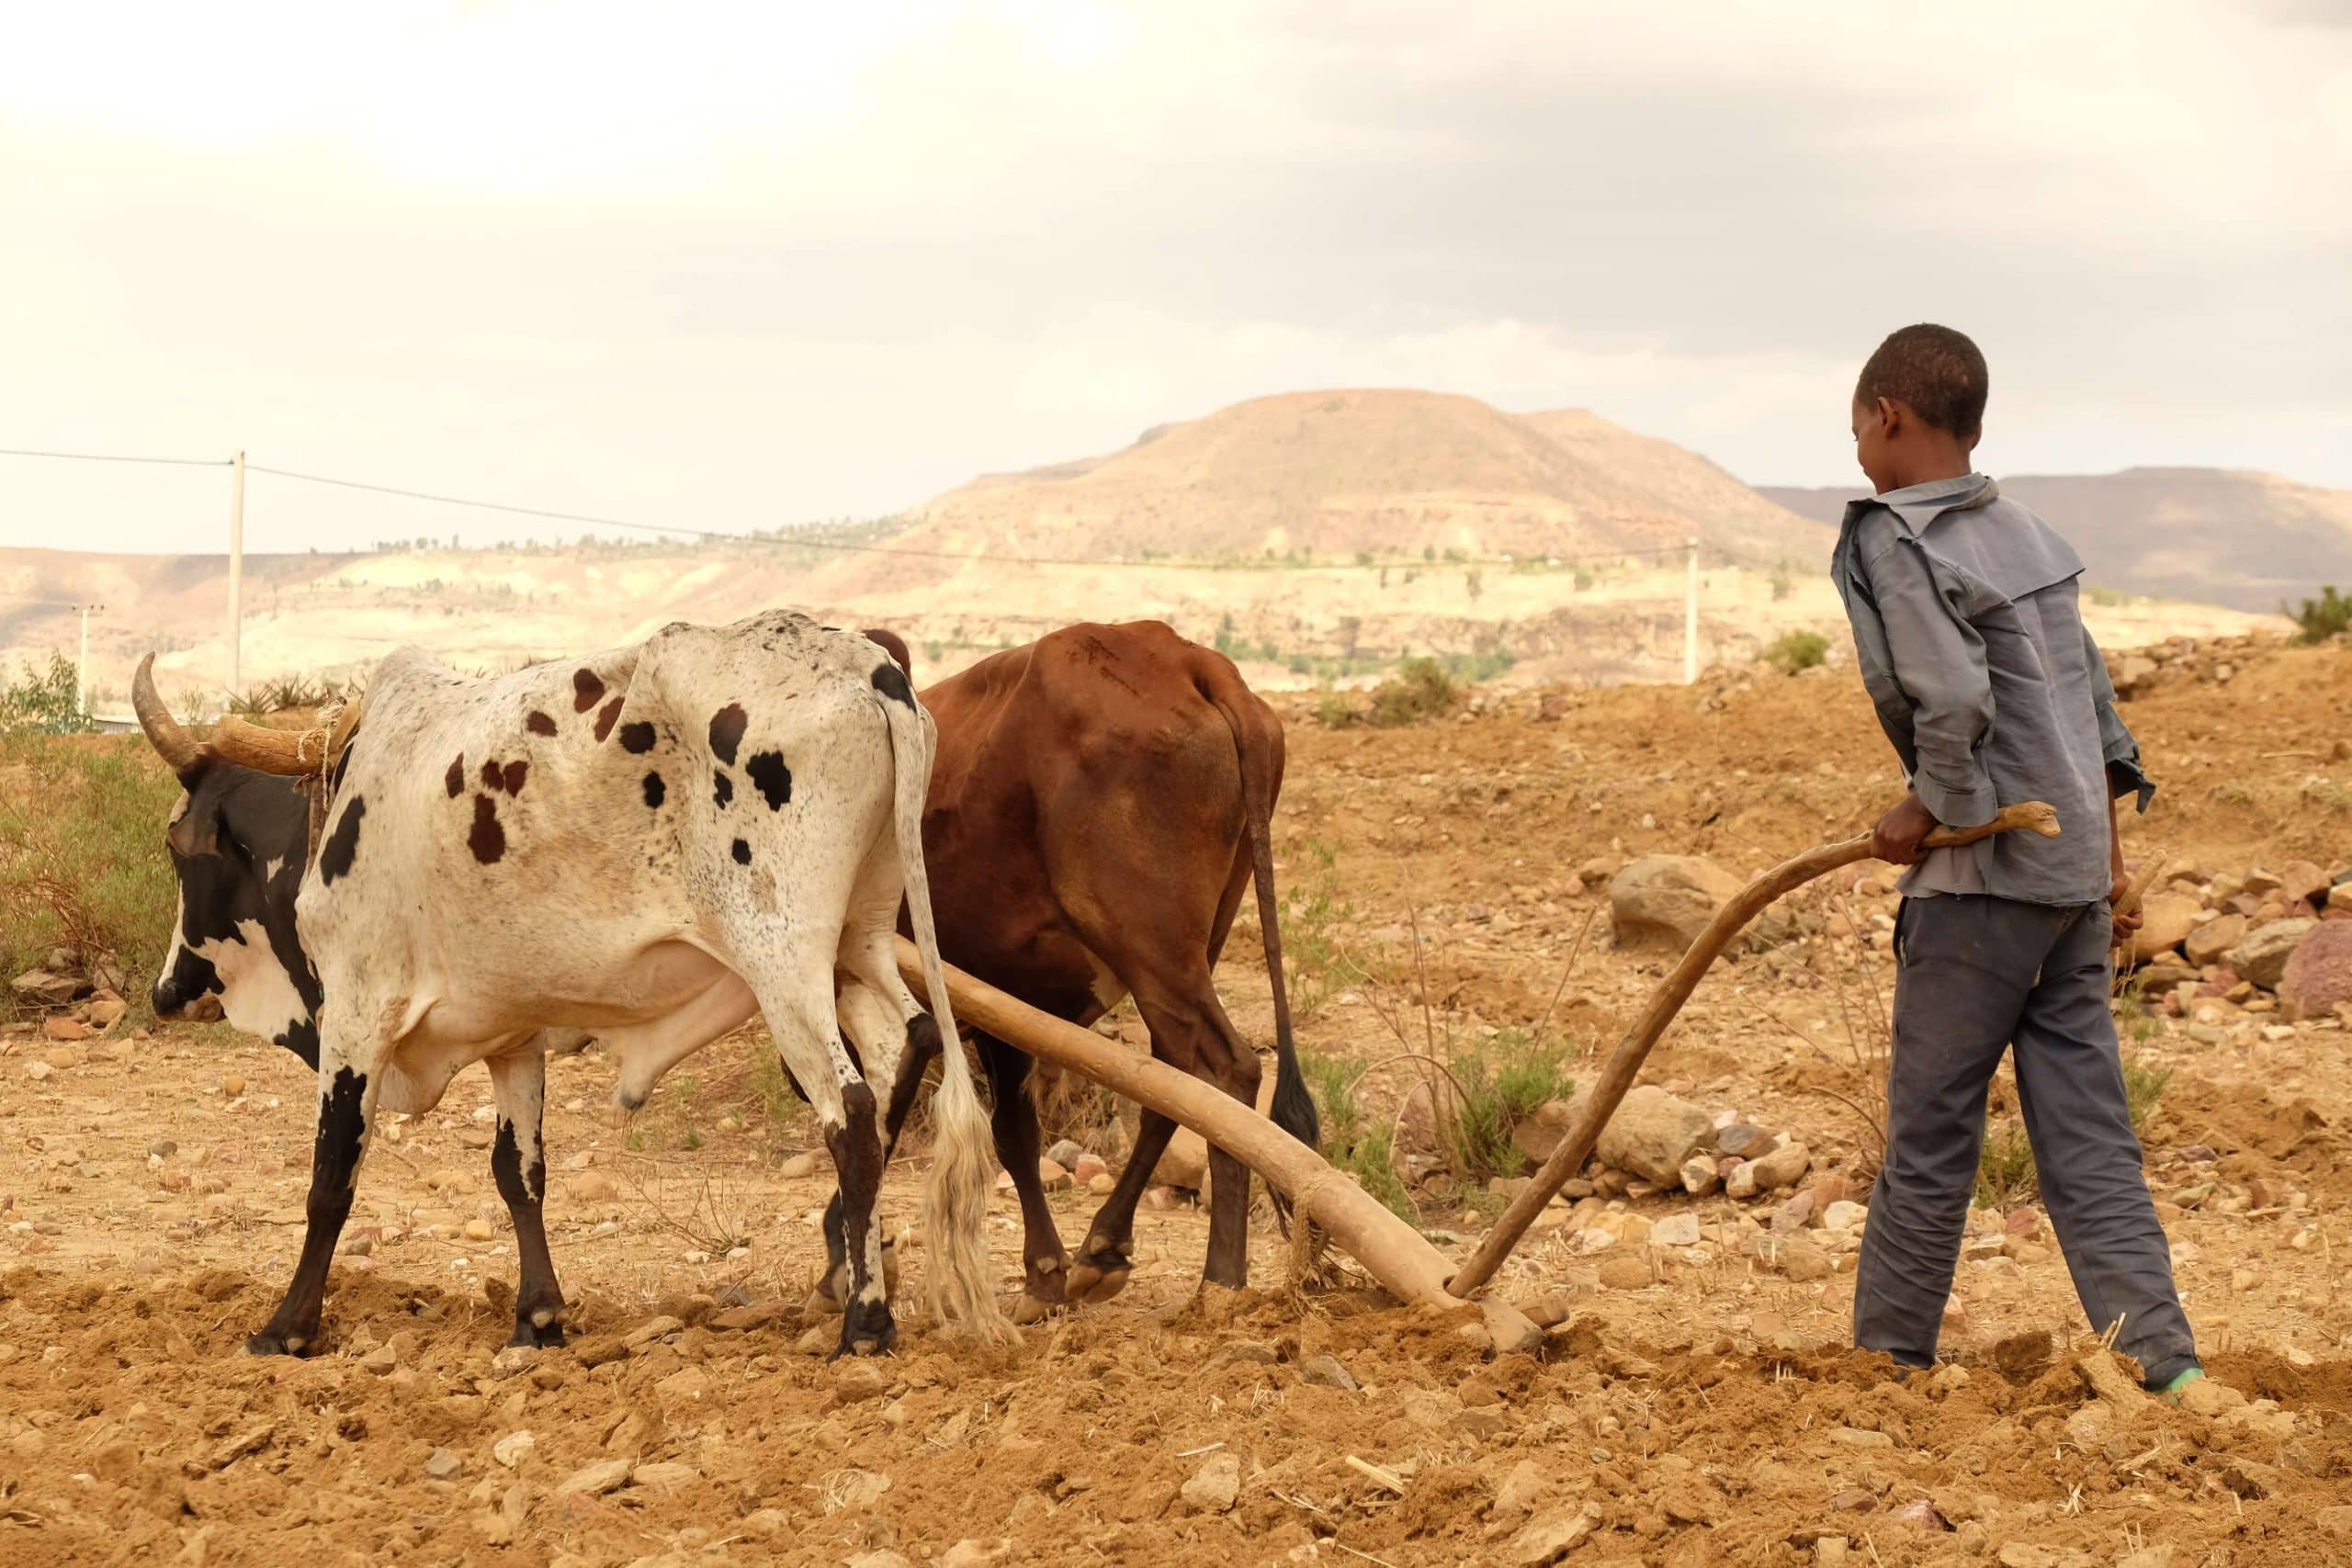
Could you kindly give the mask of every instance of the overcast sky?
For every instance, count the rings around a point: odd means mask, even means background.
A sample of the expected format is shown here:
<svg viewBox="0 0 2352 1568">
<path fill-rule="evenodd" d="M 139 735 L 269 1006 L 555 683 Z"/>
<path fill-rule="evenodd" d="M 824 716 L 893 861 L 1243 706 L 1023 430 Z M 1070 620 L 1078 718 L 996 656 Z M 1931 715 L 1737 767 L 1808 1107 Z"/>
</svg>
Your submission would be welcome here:
<svg viewBox="0 0 2352 1568">
<path fill-rule="evenodd" d="M 227 4 L 11 7 L 0 40 L 0 446 L 215 457 L 568 510 L 726 529 L 899 510 L 973 475 L 1122 446 L 1145 427 L 1261 393 L 1332 384 L 1444 388 L 1514 409 L 1577 405 L 1697 448 L 1752 482 L 1844 483 L 1853 476 L 1843 407 L 1860 358 L 1894 325 L 1934 318 L 1973 333 L 1994 367 L 1984 466 L 1998 473 L 2211 463 L 2352 485 L 2352 2 L 1881 5 L 1208 4 L 505 5 Z M 219 547 L 225 475 L 0 459 L 0 543 L 128 549 Z M 248 547 L 288 549 L 454 531 L 471 543 L 570 529 L 253 479 Z"/>
</svg>

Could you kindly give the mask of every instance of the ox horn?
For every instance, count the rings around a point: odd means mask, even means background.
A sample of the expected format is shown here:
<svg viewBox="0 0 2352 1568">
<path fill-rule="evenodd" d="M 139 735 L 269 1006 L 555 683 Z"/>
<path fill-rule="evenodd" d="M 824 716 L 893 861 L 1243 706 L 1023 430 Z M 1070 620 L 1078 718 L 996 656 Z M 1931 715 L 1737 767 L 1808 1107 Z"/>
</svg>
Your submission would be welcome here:
<svg viewBox="0 0 2352 1568">
<path fill-rule="evenodd" d="M 132 686 L 132 705 L 142 731 L 159 755 L 175 773 L 184 773 L 201 756 L 201 747 L 175 717 L 158 694 L 151 672 L 155 655 L 150 653 L 138 664 Z"/>
<path fill-rule="evenodd" d="M 315 774 L 322 770 L 326 751 L 324 732 L 283 730 L 258 726 L 233 716 L 224 716 L 213 728 L 207 742 L 211 752 L 223 760 L 261 773 L 290 776 Z"/>
</svg>

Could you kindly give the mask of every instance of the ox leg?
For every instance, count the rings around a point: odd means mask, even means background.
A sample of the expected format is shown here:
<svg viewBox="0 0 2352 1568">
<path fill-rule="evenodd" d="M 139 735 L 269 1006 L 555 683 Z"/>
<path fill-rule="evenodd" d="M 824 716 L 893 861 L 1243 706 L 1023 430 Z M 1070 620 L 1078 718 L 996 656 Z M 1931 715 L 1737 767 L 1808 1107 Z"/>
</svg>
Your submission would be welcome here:
<svg viewBox="0 0 2352 1568">
<path fill-rule="evenodd" d="M 842 1124 L 825 1130 L 840 1184 L 841 1237 L 849 1269 L 849 1294 L 843 1303 L 842 1337 L 833 1355 L 882 1353 L 895 1342 L 896 1330 L 889 1307 L 876 1213 L 884 1162 L 876 1099 L 870 1087 L 854 1075 L 842 1052 Z"/>
<path fill-rule="evenodd" d="M 1148 1108 L 1141 1110 L 1136 1143 L 1117 1181 L 1091 1224 L 1079 1258 L 1069 1266 L 1067 1276 L 1069 1300 L 1079 1303 L 1099 1303 L 1115 1296 L 1127 1284 L 1133 1266 L 1130 1255 L 1135 1210 L 1178 1125 L 1172 1119 Z"/>
<path fill-rule="evenodd" d="M 1150 1032 L 1155 1057 L 1217 1086 L 1252 1108 L 1262 1072 L 1257 1058 L 1226 1018 L 1204 967 L 1199 973 L 1171 980 L 1148 976 L 1132 989 L 1138 1010 Z M 1115 1293 L 1127 1280 L 1135 1208 L 1174 1129 L 1172 1120 L 1145 1111 L 1136 1150 L 1114 1190 L 1098 1213 L 1079 1261 L 1069 1271 L 1072 1298 L 1097 1302 Z M 1211 1230 L 1204 1278 L 1210 1283 L 1238 1289 L 1247 1280 L 1247 1229 L 1251 1174 L 1245 1164 L 1212 1145 L 1209 1150 Z"/>
<path fill-rule="evenodd" d="M 836 1011 L 831 953 L 807 964 L 788 947 L 778 944 L 768 969 L 779 976 L 799 976 L 799 981 L 759 982 L 754 987 L 785 1069 L 807 1092 L 836 1170 L 841 1205 L 839 1228 L 849 1275 L 840 1343 L 834 1354 L 876 1354 L 888 1349 L 897 1336 L 887 1297 L 876 1213 L 883 1165 L 879 1104 L 842 1038 Z"/>
<path fill-rule="evenodd" d="M 1039 1172 L 1040 1134 L 1035 1107 L 1026 1089 L 1032 1064 L 1029 1056 L 993 1036 L 980 1032 L 976 1039 L 990 1089 L 992 1126 L 999 1160 L 1012 1180 L 1023 1216 L 1023 1295 L 1014 1310 L 1016 1323 L 1037 1321 L 1068 1302 L 1068 1256 L 1045 1195 Z"/>
<path fill-rule="evenodd" d="M 320 1062 L 320 1101 L 311 1179 L 306 1205 L 307 1232 L 292 1281 L 269 1322 L 245 1341 L 248 1353 L 307 1355 L 318 1348 L 324 1292 L 334 1251 L 352 1206 L 357 1172 L 365 1154 L 379 1089 L 374 1075 L 355 1070 L 345 1053 L 324 1052 Z"/>
<path fill-rule="evenodd" d="M 565 1304 L 548 1247 L 542 1213 L 546 1179 L 545 1153 L 541 1136 L 546 1061 L 536 1037 L 521 1051 L 489 1059 L 496 1110 L 496 1133 L 491 1160 L 495 1183 L 509 1210 L 515 1234 L 520 1269 L 512 1346 L 556 1347 L 563 1342 Z"/>
<path fill-rule="evenodd" d="M 889 1064 L 890 1094 L 884 1115 L 882 1165 L 888 1167 L 929 1066 L 941 1051 L 939 1030 L 930 1016 L 918 1010 L 909 1018 L 869 984 L 853 979 L 839 994 L 836 1007 L 849 1037 L 853 1062 L 868 1078 L 873 1076 L 869 1064 Z M 822 1219 L 828 1251 L 827 1268 L 804 1305 L 804 1311 L 837 1314 L 851 1293 L 842 1191 L 837 1187 Z M 896 1298 L 899 1271 L 895 1238 L 885 1235 L 879 1245 L 886 1296 Z M 904 1033 L 904 1050 L 892 1050 L 885 1032 Z"/>
<path fill-rule="evenodd" d="M 1251 1195 L 1252 1172 L 1245 1163 L 1213 1144 L 1208 1148 L 1209 1179 L 1211 1183 L 1211 1226 L 1204 1278 L 1207 1282 L 1233 1289 L 1245 1287 L 1248 1276 L 1248 1229 Z M 1256 1055 L 1233 1037 L 1229 1024 L 1223 1030 L 1227 1042 L 1237 1048 L 1224 1055 L 1223 1070 L 1215 1080 L 1247 1109 L 1255 1110 L 1262 1071 Z M 1220 1008 L 1216 1011 L 1218 1023 L 1224 1022 Z"/>
</svg>

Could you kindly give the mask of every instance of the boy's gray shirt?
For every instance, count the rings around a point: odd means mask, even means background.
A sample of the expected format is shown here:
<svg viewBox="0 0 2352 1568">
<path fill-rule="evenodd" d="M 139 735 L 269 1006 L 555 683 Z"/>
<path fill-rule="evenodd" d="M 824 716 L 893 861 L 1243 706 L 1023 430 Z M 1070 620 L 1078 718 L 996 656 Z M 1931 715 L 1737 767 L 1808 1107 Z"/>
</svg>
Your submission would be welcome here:
<svg viewBox="0 0 2352 1568">
<path fill-rule="evenodd" d="M 2104 661 L 2080 618 L 2076 593 L 2083 563 L 2068 543 L 2030 510 L 2000 496 L 1991 478 L 1972 473 L 1849 502 L 1831 567 L 1853 628 L 1859 667 L 1881 722 L 1923 803 L 1940 824 L 1962 828 L 1989 822 L 2002 806 L 2040 799 L 2056 807 L 2063 831 L 2054 840 L 2011 833 L 1930 854 L 1902 880 L 1906 895 L 1984 894 L 2042 905 L 2088 904 L 2107 896 L 2112 882 L 2106 807 L 2111 793 L 2137 792 L 2141 810 L 2153 794 L 2132 734 L 2120 719 Z"/>
</svg>

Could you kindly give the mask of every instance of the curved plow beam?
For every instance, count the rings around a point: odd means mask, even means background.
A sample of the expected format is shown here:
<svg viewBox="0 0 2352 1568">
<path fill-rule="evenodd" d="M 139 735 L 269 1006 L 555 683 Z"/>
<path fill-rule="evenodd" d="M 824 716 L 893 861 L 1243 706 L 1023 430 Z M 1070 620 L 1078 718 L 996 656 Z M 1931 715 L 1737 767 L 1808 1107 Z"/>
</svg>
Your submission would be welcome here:
<svg viewBox="0 0 2352 1568">
<path fill-rule="evenodd" d="M 1412 1225 L 1388 1210 L 1311 1149 L 1252 1109 L 1207 1084 L 1148 1057 L 1125 1053 L 1093 1032 L 1051 1016 L 952 966 L 944 968 L 956 1018 L 1173 1119 L 1238 1159 L 1284 1195 L 1393 1296 L 1401 1302 L 1453 1308 L 1462 1303 L 1444 1290 L 1452 1266 Z M 1489 1310 L 1489 1326 L 1498 1344 L 1519 1343 L 1524 1318 L 1497 1303 Z M 911 984 L 920 971 L 913 948 L 901 937 L 898 946 L 898 964 Z"/>
</svg>

